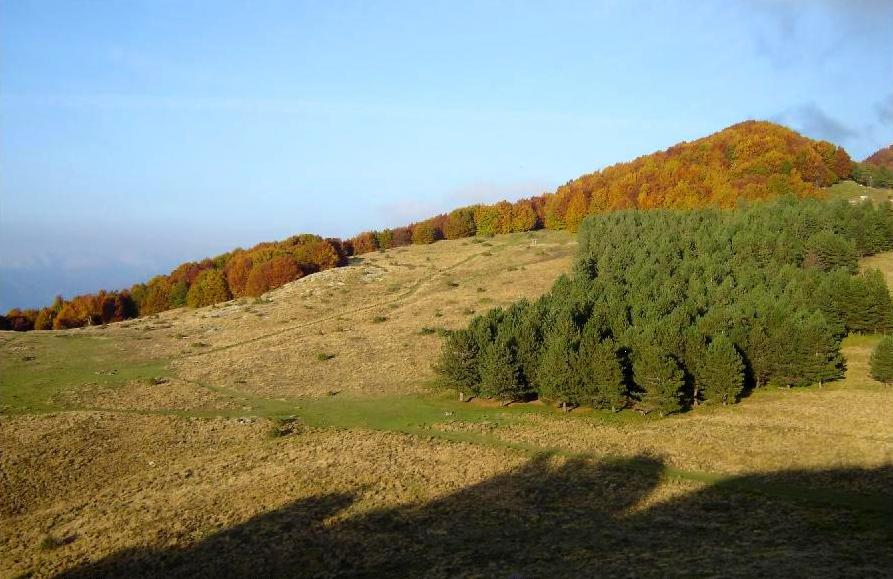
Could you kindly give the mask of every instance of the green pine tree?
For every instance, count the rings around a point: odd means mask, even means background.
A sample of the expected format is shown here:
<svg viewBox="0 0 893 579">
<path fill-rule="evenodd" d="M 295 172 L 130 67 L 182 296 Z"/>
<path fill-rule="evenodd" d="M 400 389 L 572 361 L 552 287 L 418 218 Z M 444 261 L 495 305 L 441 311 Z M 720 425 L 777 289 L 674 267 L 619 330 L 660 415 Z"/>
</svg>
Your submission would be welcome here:
<svg viewBox="0 0 893 579">
<path fill-rule="evenodd" d="M 684 385 L 684 375 L 676 360 L 671 356 L 654 347 L 648 346 L 637 352 L 633 362 L 634 383 L 642 389 L 641 404 L 645 409 L 656 411 L 662 416 L 681 410 L 682 389 Z"/>
<path fill-rule="evenodd" d="M 522 378 L 521 368 L 516 359 L 514 345 L 510 337 L 499 336 L 496 340 L 487 346 L 481 354 L 479 366 L 480 382 L 480 394 L 485 397 L 498 399 L 507 402 L 523 400 L 529 394 L 529 390 Z"/>
<path fill-rule="evenodd" d="M 624 380 L 623 370 L 617 353 L 618 349 L 613 339 L 598 340 L 598 336 L 585 333 L 577 355 L 577 369 L 580 385 L 580 403 L 594 408 L 609 409 L 616 412 L 624 407 L 627 401 L 627 390 Z"/>
<path fill-rule="evenodd" d="M 893 336 L 884 336 L 872 352 L 870 359 L 870 373 L 873 378 L 887 385 L 893 382 Z"/>
<path fill-rule="evenodd" d="M 579 396 L 577 370 L 575 362 L 576 350 L 579 340 L 579 332 L 570 315 L 560 315 L 546 338 L 537 373 L 537 393 L 542 399 L 564 404 L 577 404 Z"/>
<path fill-rule="evenodd" d="M 450 332 L 444 345 L 438 361 L 433 368 L 441 377 L 443 387 L 457 389 L 461 396 L 475 396 L 480 395 L 480 375 L 478 366 L 480 350 L 476 338 L 469 329 L 462 329 Z"/>
<path fill-rule="evenodd" d="M 883 274 L 878 270 L 873 269 L 865 272 L 863 276 L 867 292 L 867 304 L 870 311 L 869 330 L 875 333 L 888 331 L 893 329 L 893 305 Z"/>
<path fill-rule="evenodd" d="M 742 391 L 744 384 L 744 365 L 738 352 L 730 340 L 721 335 L 714 339 L 707 349 L 705 357 L 701 365 L 699 375 L 704 400 L 708 402 L 720 402 L 724 404 L 734 403 Z"/>
</svg>

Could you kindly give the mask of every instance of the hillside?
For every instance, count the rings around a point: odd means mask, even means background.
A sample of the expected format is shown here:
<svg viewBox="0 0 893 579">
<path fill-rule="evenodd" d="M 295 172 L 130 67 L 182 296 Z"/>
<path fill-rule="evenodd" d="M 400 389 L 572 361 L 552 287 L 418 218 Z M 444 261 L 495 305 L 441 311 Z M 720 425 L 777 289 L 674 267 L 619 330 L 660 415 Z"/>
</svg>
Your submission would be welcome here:
<svg viewBox="0 0 893 579">
<path fill-rule="evenodd" d="M 649 208 L 669 207 L 692 208 L 710 206 L 733 207 L 739 199 L 758 200 L 788 194 L 804 197 L 821 196 L 820 189 L 848 176 L 852 169 L 852 162 L 844 150 L 827 142 L 810 140 L 785 127 L 768 122 L 746 121 L 699 140 L 678 144 L 663 151 L 640 157 L 628 163 L 621 163 L 571 181 L 559 188 L 547 204 L 546 226 L 576 230 L 584 215 L 625 208 Z"/>
<path fill-rule="evenodd" d="M 704 407 L 663 421 L 634 414 L 579 410 L 566 414 L 539 404 L 464 403 L 429 390 L 442 329 L 462 327 L 475 313 L 525 297 L 539 297 L 571 264 L 577 245 L 568 233 L 540 231 L 393 249 L 352 259 L 348 266 L 306 276 L 259 297 L 194 309 L 182 308 L 107 326 L 48 332 L 0 334 L 0 387 L 4 393 L 0 430 L 1 575 L 156 576 L 249 573 L 283 576 L 506 576 L 520 569 L 535 576 L 577 576 L 596 565 L 608 574 L 644 576 L 691 575 L 691 570 L 724 575 L 879 575 L 893 564 L 885 542 L 890 515 L 893 392 L 867 377 L 867 358 L 877 336 L 846 338 L 847 377 L 822 387 L 760 390 L 733 407 Z M 893 271 L 893 252 L 870 257 L 871 265 Z"/>
<path fill-rule="evenodd" d="M 874 203 L 884 203 L 893 198 L 893 189 L 881 187 L 873 187 L 861 184 L 850 180 L 846 180 L 835 184 L 826 189 L 828 200 L 844 200 L 852 202 L 860 202 L 866 199 L 870 199 Z"/>
<path fill-rule="evenodd" d="M 888 146 L 880 149 L 869 156 L 862 162 L 892 170 L 893 170 L 893 145 Z"/>
<path fill-rule="evenodd" d="M 120 321 L 183 306 L 200 307 L 238 297 L 254 297 L 303 276 L 345 264 L 347 257 L 390 248 L 429 244 L 439 240 L 522 232 L 540 229 L 576 231 L 585 215 L 627 208 L 691 208 L 711 206 L 732 207 L 740 200 L 761 200 L 788 194 L 800 197 L 822 197 L 822 188 L 851 175 L 854 166 L 845 150 L 830 143 L 808 139 L 783 126 L 761 121 L 746 121 L 690 143 L 684 143 L 580 177 L 550 193 L 518 201 L 466 207 L 398 228 L 364 232 L 348 240 L 328 239 L 309 234 L 297 235 L 279 242 L 265 242 L 247 250 L 238 249 L 196 262 L 183 263 L 171 272 L 125 290 L 77 296 L 66 301 L 59 297 L 53 305 L 37 310 L 11 310 L 0 318 L 0 330 L 61 329 Z M 869 176 L 877 186 L 883 178 Z"/>
<path fill-rule="evenodd" d="M 862 185 L 870 187 L 888 188 L 893 188 L 893 145 L 880 149 L 868 157 L 863 161 L 854 165 L 852 173 L 852 179 Z"/>
</svg>

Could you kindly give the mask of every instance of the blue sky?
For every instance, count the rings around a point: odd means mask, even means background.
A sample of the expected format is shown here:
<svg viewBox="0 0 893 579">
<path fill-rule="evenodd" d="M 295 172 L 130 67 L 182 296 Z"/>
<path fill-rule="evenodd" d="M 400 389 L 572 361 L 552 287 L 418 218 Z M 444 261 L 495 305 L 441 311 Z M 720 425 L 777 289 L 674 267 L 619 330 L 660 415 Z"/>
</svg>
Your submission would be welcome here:
<svg viewBox="0 0 893 579">
<path fill-rule="evenodd" d="M 708 134 L 746 118 L 775 119 L 811 136 L 833 140 L 859 159 L 893 141 L 893 1 L 825 0 L 530 2 L 356 2 L 123 0 L 119 2 L 1 0 L 0 5 L 0 308 L 46 304 L 53 296 L 126 286 L 188 260 L 300 232 L 346 237 L 361 230 L 402 224 L 463 204 L 538 194 L 591 170 Z"/>
</svg>

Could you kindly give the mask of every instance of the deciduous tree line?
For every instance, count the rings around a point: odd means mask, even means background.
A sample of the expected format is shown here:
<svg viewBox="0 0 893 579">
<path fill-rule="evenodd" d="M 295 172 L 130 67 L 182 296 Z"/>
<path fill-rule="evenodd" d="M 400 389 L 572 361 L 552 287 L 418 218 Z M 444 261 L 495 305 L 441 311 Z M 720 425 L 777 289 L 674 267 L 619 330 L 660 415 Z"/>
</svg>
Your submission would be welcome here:
<svg viewBox="0 0 893 579">
<path fill-rule="evenodd" d="M 745 390 L 767 384 L 798 386 L 838 379 L 845 369 L 839 346 L 847 332 L 886 332 L 893 329 L 893 304 L 880 271 L 857 272 L 857 257 L 893 248 L 893 209 L 865 204 L 831 203 L 789 197 L 732 210 L 629 210 L 585 218 L 578 233 L 580 247 L 573 275 L 559 277 L 549 293 L 532 302 L 523 300 L 474 318 L 467 327 L 450 333 L 437 367 L 446 385 L 464 394 L 513 401 L 536 397 L 558 403 L 616 410 L 631 405 L 642 411 L 666 414 L 703 403 L 734 404 Z"/>
<path fill-rule="evenodd" d="M 121 321 L 133 317 L 149 315 L 181 306 L 200 307 L 210 305 L 238 297 L 257 296 L 308 274 L 346 264 L 347 256 L 341 240 L 325 239 L 315 235 L 303 234 L 282 241 L 262 243 L 248 250 L 239 249 L 199 262 L 184 263 L 167 275 L 156 276 L 147 283 L 136 284 L 128 290 L 83 295 L 67 300 L 57 297 L 53 305 L 39 310 L 12 310 L 0 318 L 0 329 L 24 331 L 35 329 L 63 329 Z"/>
</svg>

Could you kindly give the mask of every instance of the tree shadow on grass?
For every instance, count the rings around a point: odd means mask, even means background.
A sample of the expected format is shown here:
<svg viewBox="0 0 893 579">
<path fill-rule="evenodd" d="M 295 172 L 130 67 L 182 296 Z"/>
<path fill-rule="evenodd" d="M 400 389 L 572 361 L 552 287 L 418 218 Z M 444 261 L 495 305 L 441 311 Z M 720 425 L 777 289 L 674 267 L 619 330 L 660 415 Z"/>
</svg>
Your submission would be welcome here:
<svg viewBox="0 0 893 579">
<path fill-rule="evenodd" d="M 791 471 L 734 478 L 660 502 L 641 504 L 665 476 L 661 462 L 644 457 L 620 461 L 557 460 L 541 455 L 517 469 L 429 503 L 380 510 L 324 523 L 356 500 L 349 494 L 331 494 L 298 501 L 216 534 L 190 547 L 164 550 L 130 549 L 61 574 L 65 577 L 456 577 L 773 576 L 796 577 L 884 576 L 892 573 L 893 467 L 871 470 Z"/>
</svg>

